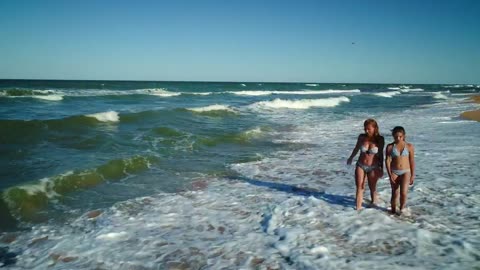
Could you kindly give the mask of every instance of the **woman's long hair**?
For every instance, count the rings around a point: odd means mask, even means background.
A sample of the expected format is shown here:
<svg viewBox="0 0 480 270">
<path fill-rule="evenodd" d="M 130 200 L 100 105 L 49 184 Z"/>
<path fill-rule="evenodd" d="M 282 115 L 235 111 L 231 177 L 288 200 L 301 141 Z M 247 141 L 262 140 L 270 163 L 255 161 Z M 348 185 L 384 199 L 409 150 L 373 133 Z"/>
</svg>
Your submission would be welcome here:
<svg viewBox="0 0 480 270">
<path fill-rule="evenodd" d="M 371 118 L 364 121 L 364 128 L 365 128 L 369 125 L 373 125 L 374 129 L 374 134 L 375 140 L 379 140 L 380 136 L 378 123 L 373 119 Z"/>
</svg>

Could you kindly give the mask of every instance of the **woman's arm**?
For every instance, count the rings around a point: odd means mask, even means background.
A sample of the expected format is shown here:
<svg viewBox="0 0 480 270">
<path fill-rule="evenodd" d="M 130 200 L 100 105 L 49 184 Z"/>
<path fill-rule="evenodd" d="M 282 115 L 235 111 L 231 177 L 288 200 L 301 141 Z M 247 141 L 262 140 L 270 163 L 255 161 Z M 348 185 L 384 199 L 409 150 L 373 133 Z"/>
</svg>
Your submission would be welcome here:
<svg viewBox="0 0 480 270">
<path fill-rule="evenodd" d="M 362 134 L 360 134 L 357 139 L 356 145 L 352 151 L 351 155 L 350 156 L 347 161 L 348 166 L 349 165 L 351 164 L 353 159 L 356 155 L 358 152 L 360 148 L 361 142 L 362 144 Z"/>
<path fill-rule="evenodd" d="M 379 160 L 380 158 L 379 163 L 380 167 L 383 167 L 384 159 L 384 155 L 383 153 L 385 145 L 384 137 L 382 135 L 379 142 Z"/>
<path fill-rule="evenodd" d="M 385 141 L 383 136 L 380 136 L 378 145 L 379 151 L 379 162 L 378 160 L 380 175 L 379 173 L 379 177 L 383 177 L 383 173 L 384 155 L 383 153 L 385 145 Z"/>
<path fill-rule="evenodd" d="M 414 155 L 414 146 L 411 144 L 409 144 L 409 158 L 410 170 L 411 176 L 410 181 L 410 185 L 413 185 L 415 177 L 415 167 L 416 167 Z"/>
<path fill-rule="evenodd" d="M 391 153 L 393 148 L 393 144 L 388 144 L 386 148 L 385 166 L 387 171 L 387 173 L 391 181 L 392 181 L 391 163 L 392 161 Z"/>
</svg>

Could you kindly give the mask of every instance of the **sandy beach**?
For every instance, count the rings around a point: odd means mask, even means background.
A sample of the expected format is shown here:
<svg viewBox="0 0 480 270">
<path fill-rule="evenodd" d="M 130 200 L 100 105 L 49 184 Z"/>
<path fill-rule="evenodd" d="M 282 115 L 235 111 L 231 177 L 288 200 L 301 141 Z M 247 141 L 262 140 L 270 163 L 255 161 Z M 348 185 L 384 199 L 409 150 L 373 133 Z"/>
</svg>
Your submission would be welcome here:
<svg viewBox="0 0 480 270">
<path fill-rule="evenodd" d="M 461 117 L 463 117 L 472 120 L 479 121 L 480 123 L 480 110 L 475 110 L 471 111 L 466 111 L 462 113 L 461 112 Z M 478 103 L 480 104 L 480 96 L 474 96 L 470 98 L 473 102 Z"/>
</svg>

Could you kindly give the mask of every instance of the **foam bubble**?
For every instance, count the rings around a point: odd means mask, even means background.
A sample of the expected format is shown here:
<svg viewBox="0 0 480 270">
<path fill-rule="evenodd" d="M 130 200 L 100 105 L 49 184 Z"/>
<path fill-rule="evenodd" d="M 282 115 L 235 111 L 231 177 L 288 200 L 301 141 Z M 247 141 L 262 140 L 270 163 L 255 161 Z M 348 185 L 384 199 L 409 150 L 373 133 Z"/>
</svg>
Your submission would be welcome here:
<svg viewBox="0 0 480 270">
<path fill-rule="evenodd" d="M 118 122 L 119 120 L 119 116 L 117 112 L 113 111 L 107 111 L 109 112 L 104 112 L 86 115 L 88 117 L 93 117 L 102 122 Z"/>
</svg>

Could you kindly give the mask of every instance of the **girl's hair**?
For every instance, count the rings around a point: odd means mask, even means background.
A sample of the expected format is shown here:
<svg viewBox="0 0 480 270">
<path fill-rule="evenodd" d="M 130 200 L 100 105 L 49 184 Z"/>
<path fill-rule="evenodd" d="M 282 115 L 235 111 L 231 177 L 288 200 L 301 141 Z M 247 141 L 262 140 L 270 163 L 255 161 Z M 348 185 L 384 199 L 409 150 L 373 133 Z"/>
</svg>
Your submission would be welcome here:
<svg viewBox="0 0 480 270">
<path fill-rule="evenodd" d="M 392 131 L 392 136 L 394 136 L 394 134 L 400 132 L 404 134 L 402 135 L 406 135 L 405 129 L 401 126 L 397 126 L 393 128 Z"/>
<path fill-rule="evenodd" d="M 374 129 L 374 135 L 375 137 L 379 137 L 380 136 L 378 124 L 376 121 L 376 120 L 370 118 L 370 119 L 365 120 L 364 123 L 364 128 L 368 126 L 369 125 L 373 125 Z"/>
</svg>

